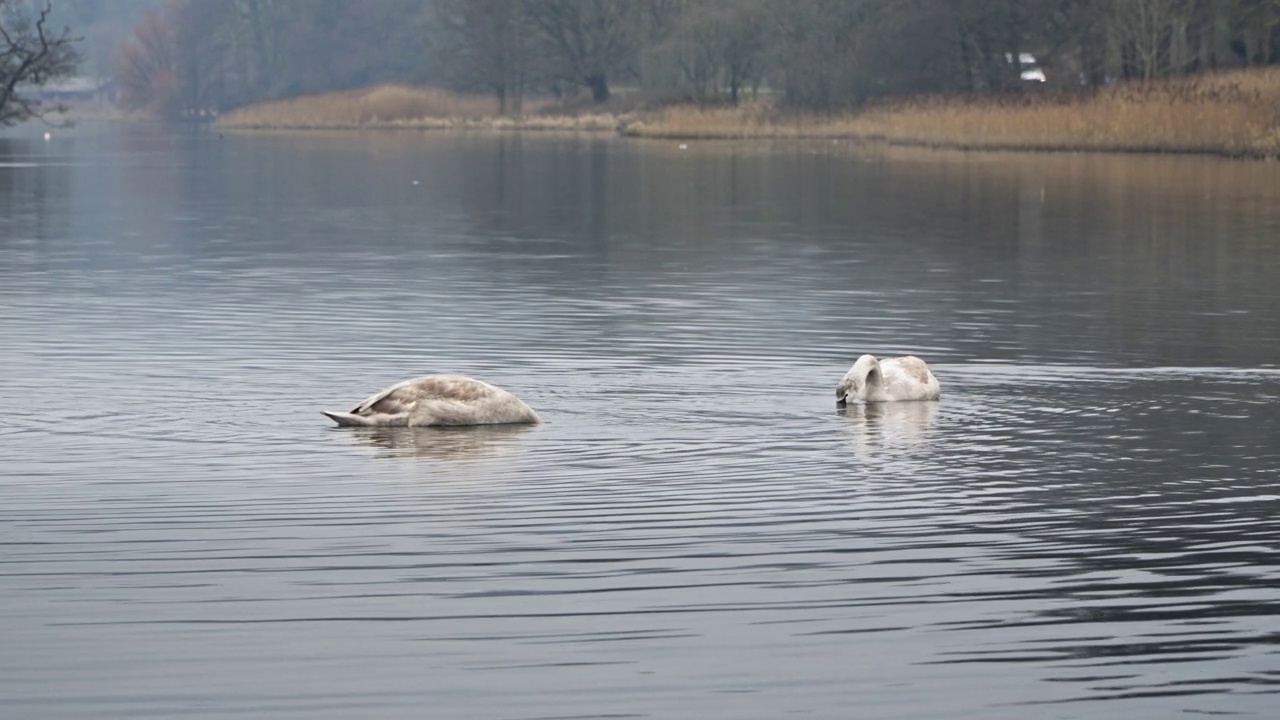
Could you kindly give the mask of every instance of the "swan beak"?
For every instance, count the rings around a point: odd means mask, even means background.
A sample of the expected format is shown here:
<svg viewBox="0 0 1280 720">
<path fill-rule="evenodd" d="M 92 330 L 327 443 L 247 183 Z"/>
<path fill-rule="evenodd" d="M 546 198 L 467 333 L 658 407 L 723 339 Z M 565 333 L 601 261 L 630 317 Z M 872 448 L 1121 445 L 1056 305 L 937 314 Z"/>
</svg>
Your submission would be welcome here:
<svg viewBox="0 0 1280 720">
<path fill-rule="evenodd" d="M 845 406 L 847 403 L 847 394 L 838 390 L 836 392 L 836 402 L 837 406 Z"/>
</svg>

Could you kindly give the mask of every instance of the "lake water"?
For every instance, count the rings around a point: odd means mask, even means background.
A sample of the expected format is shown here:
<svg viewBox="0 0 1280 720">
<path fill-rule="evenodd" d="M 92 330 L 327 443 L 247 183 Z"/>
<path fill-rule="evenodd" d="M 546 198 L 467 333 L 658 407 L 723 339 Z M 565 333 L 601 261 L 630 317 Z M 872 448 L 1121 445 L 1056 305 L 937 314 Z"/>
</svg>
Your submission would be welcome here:
<svg viewBox="0 0 1280 720">
<path fill-rule="evenodd" d="M 596 137 L 423 134 L 226 135 L 160 133 L 129 127 L 0 141 L 0 716 L 18 718 L 1045 718 L 1275 717 L 1280 668 L 1280 165 L 1199 158 L 936 153 L 827 144 L 677 144 Z M 516 391 L 544 416 L 537 428 L 365 432 L 334 428 L 323 416 L 404 377 L 445 370 L 474 375 Z M 861 352 L 924 356 L 944 387 L 941 402 L 836 410 L 834 384 Z"/>
</svg>

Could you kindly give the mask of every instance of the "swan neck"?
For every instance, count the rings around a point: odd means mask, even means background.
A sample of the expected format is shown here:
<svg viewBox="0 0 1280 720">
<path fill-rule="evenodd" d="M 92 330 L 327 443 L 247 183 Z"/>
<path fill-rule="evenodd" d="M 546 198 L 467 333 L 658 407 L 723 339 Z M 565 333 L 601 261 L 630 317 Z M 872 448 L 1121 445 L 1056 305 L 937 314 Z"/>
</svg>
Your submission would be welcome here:
<svg viewBox="0 0 1280 720">
<path fill-rule="evenodd" d="M 883 380 L 878 364 L 869 370 L 865 378 L 864 387 L 864 399 L 874 401 L 882 398 L 883 392 Z"/>
</svg>

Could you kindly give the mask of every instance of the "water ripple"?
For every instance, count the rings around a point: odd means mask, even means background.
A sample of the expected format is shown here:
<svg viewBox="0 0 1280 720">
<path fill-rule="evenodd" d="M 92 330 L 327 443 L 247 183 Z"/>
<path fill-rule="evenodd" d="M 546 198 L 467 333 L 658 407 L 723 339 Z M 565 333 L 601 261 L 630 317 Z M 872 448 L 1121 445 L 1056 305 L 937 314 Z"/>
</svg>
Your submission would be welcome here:
<svg viewBox="0 0 1280 720">
<path fill-rule="evenodd" d="M 969 227 L 957 243 L 954 224 L 979 202 L 985 217 L 1026 216 L 999 165 L 954 166 L 765 152 L 725 157 L 749 166 L 754 200 L 667 195 L 686 173 L 720 171 L 726 158 L 680 170 L 654 146 L 454 138 L 449 145 L 418 136 L 337 146 L 299 138 L 240 138 L 178 151 L 135 138 L 129 152 L 83 140 L 98 162 L 0 170 L 0 201 L 11 204 L 0 245 L 0 393 L 7 413 L 0 423 L 0 567 L 1 695 L 24 716 L 420 717 L 424 705 L 447 717 L 834 717 L 855 704 L 873 716 L 1019 718 L 1050 704 L 1105 718 L 1213 712 L 1268 716 L 1277 684 L 1280 493 L 1275 492 L 1280 371 L 1258 360 L 1275 357 L 1271 280 L 1185 262 L 1178 284 L 1133 291 L 1127 264 L 1063 214 L 1038 219 L 1045 243 Z M 443 370 L 471 373 L 515 390 L 547 420 L 534 428 L 335 429 L 319 415 L 407 376 Z M 945 388 L 941 402 L 835 408 L 831 390 L 855 353 L 927 355 Z M 885 213 L 893 198 L 879 195 L 884 173 L 932 193 L 953 224 Z M 816 218 L 790 210 L 783 186 L 827 198 L 793 165 L 817 163 L 843 193 Z M 605 225 L 584 227 L 577 173 L 586 157 L 606 165 Z M 331 197 L 315 178 L 379 177 L 381 194 Z M 1221 228 L 1175 248 L 1230 243 L 1243 255 L 1265 245 Z M 1071 174 L 1061 181 L 1099 208 L 1097 233 L 1110 233 L 1107 200 Z M 516 196 L 494 198 L 493 173 L 517 173 Z M 31 189 L 35 177 L 77 188 L 52 198 Z M 504 170 L 495 147 L 539 161 Z M 331 172 L 279 176 L 317 157 Z M 412 175 L 426 186 L 410 197 L 398 179 Z M 1235 276 L 1235 294 L 1211 283 Z M 636 197 L 664 208 L 644 215 Z"/>
</svg>

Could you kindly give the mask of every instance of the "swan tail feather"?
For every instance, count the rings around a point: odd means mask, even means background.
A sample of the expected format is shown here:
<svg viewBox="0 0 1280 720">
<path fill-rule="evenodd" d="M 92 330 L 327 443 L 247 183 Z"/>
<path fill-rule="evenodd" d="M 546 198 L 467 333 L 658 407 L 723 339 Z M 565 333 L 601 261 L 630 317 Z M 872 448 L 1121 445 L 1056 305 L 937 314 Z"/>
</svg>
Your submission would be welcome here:
<svg viewBox="0 0 1280 720">
<path fill-rule="evenodd" d="M 329 411 L 320 411 L 340 426 L 370 426 L 374 424 L 368 418 L 350 413 Z"/>
</svg>

